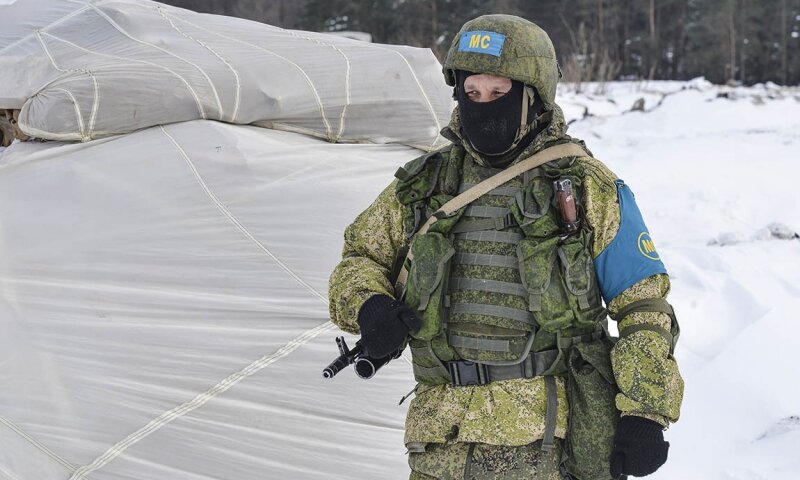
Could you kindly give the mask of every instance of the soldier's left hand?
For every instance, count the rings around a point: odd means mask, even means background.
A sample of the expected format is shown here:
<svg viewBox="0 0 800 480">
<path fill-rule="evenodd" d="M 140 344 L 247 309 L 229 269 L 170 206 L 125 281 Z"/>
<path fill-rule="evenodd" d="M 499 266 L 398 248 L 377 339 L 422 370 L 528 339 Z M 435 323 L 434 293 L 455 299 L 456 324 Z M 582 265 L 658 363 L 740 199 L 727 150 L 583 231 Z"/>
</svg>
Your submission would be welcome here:
<svg viewBox="0 0 800 480">
<path fill-rule="evenodd" d="M 614 444 L 611 457 L 611 475 L 614 480 L 623 475 L 629 475 L 640 477 L 648 475 L 654 472 L 666 462 L 669 445 L 664 439 L 662 426 L 656 422 L 642 417 L 634 416 L 625 416 L 620 418 L 614 438 Z"/>
</svg>

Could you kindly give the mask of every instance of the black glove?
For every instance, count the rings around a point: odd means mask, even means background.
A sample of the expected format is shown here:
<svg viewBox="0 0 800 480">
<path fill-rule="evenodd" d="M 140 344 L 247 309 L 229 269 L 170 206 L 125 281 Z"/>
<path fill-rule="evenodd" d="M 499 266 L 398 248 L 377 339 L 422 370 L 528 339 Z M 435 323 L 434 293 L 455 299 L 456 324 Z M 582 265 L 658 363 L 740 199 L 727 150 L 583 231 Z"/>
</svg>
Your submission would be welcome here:
<svg viewBox="0 0 800 480">
<path fill-rule="evenodd" d="M 619 420 L 614 438 L 614 443 L 611 458 L 610 469 L 612 478 L 616 479 L 623 475 L 629 475 L 640 477 L 648 475 L 654 472 L 666 462 L 669 445 L 664 439 L 662 426 L 656 422 L 639 416 L 623 416 Z"/>
<path fill-rule="evenodd" d="M 372 358 L 383 358 L 393 353 L 403 345 L 409 332 L 416 332 L 421 326 L 421 322 L 412 309 L 391 297 L 382 294 L 378 294 L 371 297 L 364 303 L 359 311 L 357 321 L 360 328 L 361 338 L 361 344 L 366 351 L 366 355 Z"/>
</svg>

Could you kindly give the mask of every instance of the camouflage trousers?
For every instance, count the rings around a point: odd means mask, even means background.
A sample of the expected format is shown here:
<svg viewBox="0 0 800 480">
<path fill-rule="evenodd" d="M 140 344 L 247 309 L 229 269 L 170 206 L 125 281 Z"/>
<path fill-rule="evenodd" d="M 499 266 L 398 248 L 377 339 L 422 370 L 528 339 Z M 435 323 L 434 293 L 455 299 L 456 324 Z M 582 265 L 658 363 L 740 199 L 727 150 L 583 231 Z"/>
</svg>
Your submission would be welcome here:
<svg viewBox="0 0 800 480">
<path fill-rule="evenodd" d="M 500 446 L 476 443 L 427 444 L 424 453 L 409 452 L 409 465 L 412 471 L 409 480 L 562 480 L 559 468 L 562 450 L 561 440 L 556 438 L 555 449 L 549 452 L 542 452 L 541 441 L 521 446 Z"/>
</svg>

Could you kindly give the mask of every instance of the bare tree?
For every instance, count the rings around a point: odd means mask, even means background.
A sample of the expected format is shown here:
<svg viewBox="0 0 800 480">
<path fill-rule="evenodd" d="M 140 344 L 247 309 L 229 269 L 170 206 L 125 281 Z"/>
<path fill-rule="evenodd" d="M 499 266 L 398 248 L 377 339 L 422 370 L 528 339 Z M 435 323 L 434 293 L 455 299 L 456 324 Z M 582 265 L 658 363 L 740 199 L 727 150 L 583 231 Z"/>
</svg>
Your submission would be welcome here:
<svg viewBox="0 0 800 480">
<path fill-rule="evenodd" d="M 597 67 L 596 80 L 599 82 L 595 93 L 600 95 L 606 93 L 608 82 L 616 79 L 621 71 L 622 65 L 620 61 L 612 59 L 612 58 L 607 49 L 604 49 L 600 55 L 599 61 L 597 63 Z"/>
<path fill-rule="evenodd" d="M 649 67 L 648 80 L 653 80 L 656 70 L 657 70 L 660 56 L 658 46 L 658 39 L 656 27 L 656 11 L 655 0 L 650 0 L 648 12 L 649 26 Z"/>
<path fill-rule="evenodd" d="M 582 91 L 582 83 L 591 79 L 591 74 L 593 70 L 593 56 L 589 53 L 590 43 L 586 27 L 584 22 L 580 23 L 576 33 L 568 25 L 565 18 L 561 18 L 567 26 L 572 42 L 572 52 L 568 54 L 564 63 L 563 70 L 564 80 L 569 83 L 572 83 L 577 94 Z"/>
<path fill-rule="evenodd" d="M 780 41 L 781 55 L 781 66 L 780 75 L 782 85 L 787 85 L 787 58 L 788 54 L 787 49 L 787 41 L 788 37 L 787 28 L 787 6 L 786 4 L 787 0 L 781 0 L 780 19 L 780 27 L 781 37 Z"/>
<path fill-rule="evenodd" d="M 735 81 L 736 69 L 736 46 L 737 40 L 735 19 L 736 7 L 736 0 L 728 0 L 728 20 L 730 53 L 728 75 L 728 81 L 731 82 Z"/>
</svg>

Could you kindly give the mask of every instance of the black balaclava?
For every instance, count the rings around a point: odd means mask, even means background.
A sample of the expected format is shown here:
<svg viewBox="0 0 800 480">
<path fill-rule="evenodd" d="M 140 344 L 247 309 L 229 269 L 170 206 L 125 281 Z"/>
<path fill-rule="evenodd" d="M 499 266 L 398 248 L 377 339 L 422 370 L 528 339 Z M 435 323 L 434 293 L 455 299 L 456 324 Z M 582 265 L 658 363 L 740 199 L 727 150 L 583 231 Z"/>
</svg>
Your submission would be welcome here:
<svg viewBox="0 0 800 480">
<path fill-rule="evenodd" d="M 509 152 L 517 152 L 528 145 L 542 129 L 536 127 L 515 145 L 522 115 L 522 101 L 525 85 L 521 82 L 512 79 L 512 88 L 504 96 L 489 102 L 472 102 L 467 96 L 463 85 L 466 78 L 475 73 L 463 71 L 456 71 L 457 86 L 456 95 L 463 134 L 477 152 L 483 155 L 492 166 L 501 166 L 510 162 L 513 157 Z M 527 113 L 530 122 L 541 112 L 543 105 L 539 96 L 535 95 L 535 101 Z"/>
</svg>

